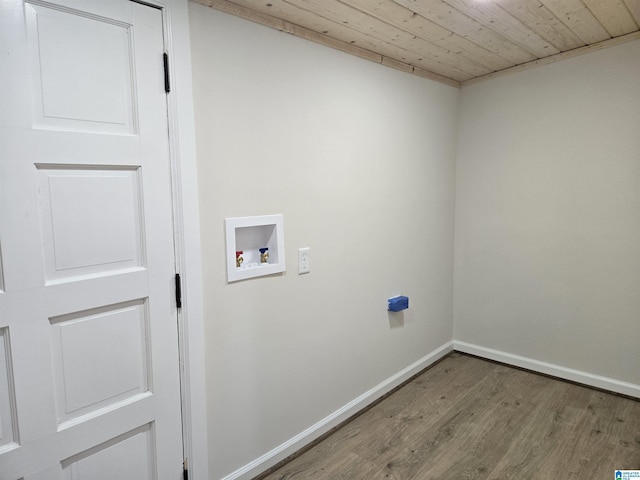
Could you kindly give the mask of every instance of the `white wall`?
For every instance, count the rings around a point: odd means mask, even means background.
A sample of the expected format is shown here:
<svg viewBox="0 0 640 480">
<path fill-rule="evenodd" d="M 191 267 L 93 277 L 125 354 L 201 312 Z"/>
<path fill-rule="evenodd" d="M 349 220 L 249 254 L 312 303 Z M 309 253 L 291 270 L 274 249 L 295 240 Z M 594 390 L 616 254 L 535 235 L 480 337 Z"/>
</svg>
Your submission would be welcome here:
<svg viewBox="0 0 640 480">
<path fill-rule="evenodd" d="M 467 87 L 462 91 L 457 169 L 454 335 L 456 340 L 496 351 L 531 359 L 632 385 L 617 385 L 625 393 L 640 395 L 640 195 L 640 42 L 634 42 Z"/>
<path fill-rule="evenodd" d="M 200 196 L 206 333 L 209 440 L 211 478 L 236 478 L 248 464 L 281 445 L 417 361 L 452 342 L 455 139 L 459 90 L 371 63 L 192 3 L 190 17 Z M 228 217 L 284 213 L 287 271 L 284 275 L 226 284 L 224 218 Z M 392 317 L 386 310 L 386 299 L 398 293 L 410 296 L 410 310 Z M 311 274 L 297 276 L 297 248 L 311 247 Z"/>
</svg>

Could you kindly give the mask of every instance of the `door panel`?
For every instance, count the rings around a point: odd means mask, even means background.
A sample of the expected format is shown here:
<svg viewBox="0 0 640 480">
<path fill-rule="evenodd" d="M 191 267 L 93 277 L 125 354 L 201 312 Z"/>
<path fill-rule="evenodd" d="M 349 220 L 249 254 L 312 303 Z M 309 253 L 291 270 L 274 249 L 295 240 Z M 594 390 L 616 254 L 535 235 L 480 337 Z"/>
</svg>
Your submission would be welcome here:
<svg viewBox="0 0 640 480">
<path fill-rule="evenodd" d="M 125 479 L 178 479 L 182 473 L 182 452 L 177 325 L 177 314 L 173 300 L 174 248 L 166 95 L 164 91 L 162 11 L 126 0 L 65 0 L 43 1 L 2 0 L 0 10 L 0 168 L 0 480 Z"/>
<path fill-rule="evenodd" d="M 2 246 L 0 242 L 0 293 L 4 293 L 4 272 L 2 262 Z"/>
<path fill-rule="evenodd" d="M 58 411 L 59 428 L 64 428 L 69 420 L 107 408 L 113 408 L 123 401 L 131 401 L 137 396 L 148 392 L 148 313 L 146 301 L 142 300 L 52 318 L 53 363 Z"/>
<path fill-rule="evenodd" d="M 0 328 L 0 452 L 14 448 L 18 439 L 17 434 L 16 412 L 15 408 L 13 383 L 11 363 L 11 356 L 9 348 L 8 328 Z"/>
<path fill-rule="evenodd" d="M 82 480 L 86 479 L 97 480 L 152 480 L 157 478 L 154 459 L 155 449 L 153 438 L 152 426 L 148 424 L 72 457 L 62 462 L 64 480 Z"/>
<path fill-rule="evenodd" d="M 34 122 L 39 127 L 69 129 L 76 131 L 87 131 L 119 133 L 135 133 L 134 122 L 134 74 L 130 25 L 102 17 L 96 17 L 84 12 L 63 10 L 27 3 L 26 12 L 28 39 L 30 44 L 31 76 L 33 80 Z M 66 75 L 59 75 L 62 70 Z"/>
<path fill-rule="evenodd" d="M 116 270 L 143 266 L 142 203 L 140 187 L 139 168 L 113 167 L 109 169 L 47 166 L 38 165 L 41 225 L 43 236 L 46 279 L 49 283 L 84 275 L 107 274 Z M 78 235 L 78 224 L 82 224 L 82 235 Z"/>
</svg>

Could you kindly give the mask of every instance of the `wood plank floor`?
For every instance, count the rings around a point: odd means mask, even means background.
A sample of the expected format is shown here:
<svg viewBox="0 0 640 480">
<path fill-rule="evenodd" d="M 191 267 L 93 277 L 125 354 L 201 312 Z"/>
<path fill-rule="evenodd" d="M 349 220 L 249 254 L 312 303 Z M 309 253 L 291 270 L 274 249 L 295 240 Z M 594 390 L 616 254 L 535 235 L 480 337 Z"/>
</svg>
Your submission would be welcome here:
<svg viewBox="0 0 640 480">
<path fill-rule="evenodd" d="M 614 479 L 614 469 L 640 469 L 640 402 L 539 375 L 458 353 L 453 353 L 390 396 L 275 472 L 257 477 L 263 480 L 346 479 L 350 480 L 467 479 L 487 480 L 566 479 L 585 480 Z"/>
</svg>

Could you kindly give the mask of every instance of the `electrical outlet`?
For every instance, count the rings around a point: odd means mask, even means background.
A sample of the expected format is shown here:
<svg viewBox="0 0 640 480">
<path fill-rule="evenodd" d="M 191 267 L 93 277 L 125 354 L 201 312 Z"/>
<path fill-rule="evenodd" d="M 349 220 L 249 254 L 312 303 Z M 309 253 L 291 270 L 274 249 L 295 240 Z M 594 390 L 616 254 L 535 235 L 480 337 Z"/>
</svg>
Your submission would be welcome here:
<svg viewBox="0 0 640 480">
<path fill-rule="evenodd" d="M 304 248 L 298 248 L 298 274 L 304 274 L 310 272 L 310 250 L 309 246 Z"/>
</svg>

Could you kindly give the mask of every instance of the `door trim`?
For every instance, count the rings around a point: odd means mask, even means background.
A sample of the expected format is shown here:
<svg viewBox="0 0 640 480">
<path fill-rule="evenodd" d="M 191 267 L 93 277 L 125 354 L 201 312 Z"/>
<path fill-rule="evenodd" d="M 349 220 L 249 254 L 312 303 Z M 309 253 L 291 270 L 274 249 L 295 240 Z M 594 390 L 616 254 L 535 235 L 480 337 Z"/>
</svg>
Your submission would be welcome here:
<svg viewBox="0 0 640 480">
<path fill-rule="evenodd" d="M 174 207 L 174 224 L 177 272 L 182 278 L 182 307 L 178 312 L 178 318 L 181 384 L 181 399 L 183 415 L 183 446 L 188 462 L 190 479 L 208 480 L 208 457 L 206 411 L 204 328 L 202 303 L 201 262 L 198 186 L 192 92 L 191 56 L 189 30 L 188 0 L 149 0 L 142 3 L 161 9 L 163 14 L 164 40 L 169 59 L 169 72 L 171 80 L 171 92 L 167 94 L 170 160 L 172 172 L 172 199 Z"/>
</svg>

